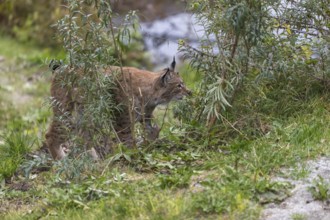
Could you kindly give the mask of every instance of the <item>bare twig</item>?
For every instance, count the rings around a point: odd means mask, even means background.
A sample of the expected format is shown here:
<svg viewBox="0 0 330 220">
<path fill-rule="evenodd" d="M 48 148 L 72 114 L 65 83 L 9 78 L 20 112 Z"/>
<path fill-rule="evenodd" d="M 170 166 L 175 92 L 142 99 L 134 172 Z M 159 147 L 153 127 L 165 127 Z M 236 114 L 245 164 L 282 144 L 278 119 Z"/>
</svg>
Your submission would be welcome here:
<svg viewBox="0 0 330 220">
<path fill-rule="evenodd" d="M 201 55 L 201 56 L 205 56 L 213 58 L 216 58 L 217 56 L 207 53 L 203 52 L 204 51 L 199 50 L 196 48 L 195 48 L 184 42 L 183 42 L 182 46 L 183 46 Z"/>
</svg>

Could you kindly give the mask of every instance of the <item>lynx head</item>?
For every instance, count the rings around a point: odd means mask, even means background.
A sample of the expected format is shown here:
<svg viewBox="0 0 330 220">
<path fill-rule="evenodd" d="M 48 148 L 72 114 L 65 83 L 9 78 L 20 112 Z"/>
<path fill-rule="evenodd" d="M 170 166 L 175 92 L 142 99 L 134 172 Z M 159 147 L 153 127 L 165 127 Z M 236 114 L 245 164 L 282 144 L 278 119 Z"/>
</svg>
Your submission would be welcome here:
<svg viewBox="0 0 330 220">
<path fill-rule="evenodd" d="M 161 74 L 159 79 L 158 80 L 158 86 L 160 93 L 161 98 L 160 99 L 158 103 L 159 104 L 164 104 L 168 103 L 173 100 L 181 100 L 185 96 L 191 95 L 191 91 L 187 89 L 183 81 L 178 72 L 175 72 L 175 67 L 176 63 L 175 60 L 175 56 L 169 68 L 164 69 L 163 73 Z"/>
</svg>

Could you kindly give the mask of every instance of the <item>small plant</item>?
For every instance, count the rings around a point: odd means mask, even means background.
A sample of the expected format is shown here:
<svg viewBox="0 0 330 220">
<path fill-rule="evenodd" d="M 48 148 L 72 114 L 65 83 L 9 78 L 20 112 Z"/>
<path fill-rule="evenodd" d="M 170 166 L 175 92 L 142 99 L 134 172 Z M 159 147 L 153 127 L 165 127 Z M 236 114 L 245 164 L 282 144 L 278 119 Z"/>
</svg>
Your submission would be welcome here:
<svg viewBox="0 0 330 220">
<path fill-rule="evenodd" d="M 287 198 L 290 194 L 290 189 L 291 191 L 293 185 L 288 182 L 269 182 L 269 180 L 262 180 L 255 184 L 255 197 L 258 202 L 258 203 L 262 204 L 273 203 L 277 203 L 281 202 Z"/>
<path fill-rule="evenodd" d="M 319 175 L 317 180 L 316 178 L 313 182 L 313 186 L 309 187 L 309 191 L 311 192 L 314 199 L 316 200 L 325 201 L 329 199 L 330 199 L 330 183 L 324 180 L 324 178 L 320 176 Z"/>
<path fill-rule="evenodd" d="M 5 179 L 13 175 L 13 174 L 24 159 L 25 154 L 31 151 L 32 147 L 35 142 L 35 138 L 27 133 L 24 129 L 20 127 L 16 127 L 16 129 L 9 130 L 2 135 L 0 135 L 0 139 L 4 142 L 0 144 L 0 173 Z"/>
<path fill-rule="evenodd" d="M 61 160 L 56 162 L 54 165 L 55 171 L 56 169 L 56 174 L 58 178 L 62 178 L 66 180 L 71 180 L 79 182 L 80 181 L 97 169 L 97 165 L 93 159 L 88 153 L 84 152 L 83 152 L 76 158 L 71 158 L 67 157 Z"/>
<path fill-rule="evenodd" d="M 168 175 L 162 174 L 159 175 L 160 186 L 162 189 L 169 188 L 185 188 L 189 186 L 190 180 L 193 172 L 182 169 L 176 171 L 171 174 Z"/>
<path fill-rule="evenodd" d="M 292 214 L 291 217 L 292 220 L 307 220 L 308 218 L 307 219 L 306 215 L 299 213 L 294 213 L 296 214 Z"/>
<path fill-rule="evenodd" d="M 25 178 L 29 178 L 30 174 L 34 171 L 36 170 L 40 171 L 44 171 L 49 170 L 51 165 L 50 162 L 52 161 L 48 154 L 41 154 L 39 155 L 35 155 L 31 156 L 34 158 L 32 160 L 28 160 L 24 163 L 23 163 L 21 167 L 24 173 Z"/>
</svg>

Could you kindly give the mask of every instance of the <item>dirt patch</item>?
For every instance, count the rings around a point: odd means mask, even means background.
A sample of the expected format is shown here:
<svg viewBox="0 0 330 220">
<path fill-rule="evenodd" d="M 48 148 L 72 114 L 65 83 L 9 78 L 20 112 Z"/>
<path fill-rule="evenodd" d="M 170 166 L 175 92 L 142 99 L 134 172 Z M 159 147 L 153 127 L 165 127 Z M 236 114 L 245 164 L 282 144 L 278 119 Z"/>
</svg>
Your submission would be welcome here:
<svg viewBox="0 0 330 220">
<path fill-rule="evenodd" d="M 330 158 L 323 157 L 315 161 L 311 161 L 307 162 L 306 167 L 309 171 L 309 175 L 305 178 L 299 180 L 295 180 L 287 178 L 275 178 L 274 181 L 282 181 L 289 182 L 295 186 L 292 191 L 292 195 L 279 204 L 272 203 L 267 205 L 263 211 L 261 219 L 264 220 L 289 220 L 293 219 L 324 220 L 330 220 L 330 208 L 329 201 L 325 202 L 319 201 L 314 200 L 312 194 L 308 189 L 313 185 L 313 181 L 316 180 L 320 177 L 324 178 L 324 180 L 329 181 L 330 179 Z"/>
<path fill-rule="evenodd" d="M 13 183 L 8 187 L 13 190 L 23 191 L 27 191 L 31 188 L 31 184 L 30 184 L 26 182 L 20 182 L 16 183 Z"/>
<path fill-rule="evenodd" d="M 9 212 L 16 213 L 17 213 L 18 209 L 21 212 L 31 212 L 32 208 L 34 204 L 30 201 L 26 201 L 19 199 L 12 199 L 10 200 L 6 200 L 0 201 L 0 216 L 6 213 L 11 213 Z"/>
</svg>

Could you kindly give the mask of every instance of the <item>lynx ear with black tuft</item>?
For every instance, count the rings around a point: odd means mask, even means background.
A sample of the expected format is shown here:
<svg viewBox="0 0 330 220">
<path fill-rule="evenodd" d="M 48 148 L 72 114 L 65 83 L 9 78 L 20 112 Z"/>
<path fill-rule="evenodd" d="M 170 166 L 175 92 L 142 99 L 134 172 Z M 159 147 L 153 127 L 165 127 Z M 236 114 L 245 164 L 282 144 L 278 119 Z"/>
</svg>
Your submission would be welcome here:
<svg viewBox="0 0 330 220">
<path fill-rule="evenodd" d="M 167 68 L 165 73 L 161 76 L 161 82 L 162 86 L 166 86 L 168 81 L 169 80 L 171 76 L 170 75 L 170 68 Z"/>
<path fill-rule="evenodd" d="M 173 60 L 170 67 L 170 71 L 174 72 L 176 64 L 175 57 L 176 56 L 173 56 Z"/>
</svg>

